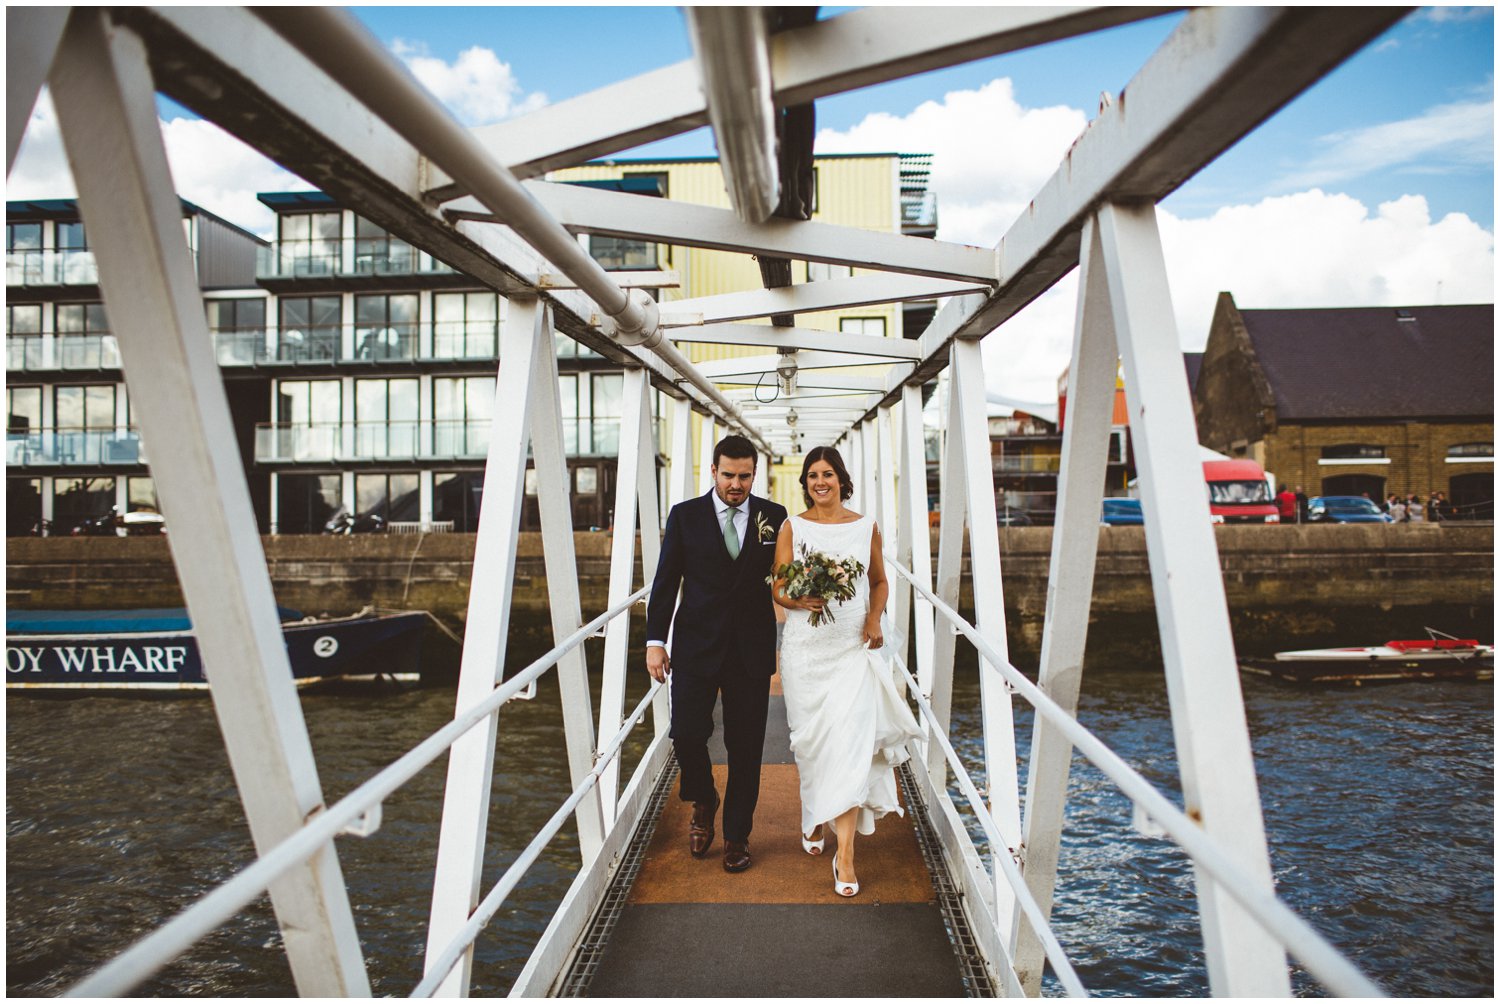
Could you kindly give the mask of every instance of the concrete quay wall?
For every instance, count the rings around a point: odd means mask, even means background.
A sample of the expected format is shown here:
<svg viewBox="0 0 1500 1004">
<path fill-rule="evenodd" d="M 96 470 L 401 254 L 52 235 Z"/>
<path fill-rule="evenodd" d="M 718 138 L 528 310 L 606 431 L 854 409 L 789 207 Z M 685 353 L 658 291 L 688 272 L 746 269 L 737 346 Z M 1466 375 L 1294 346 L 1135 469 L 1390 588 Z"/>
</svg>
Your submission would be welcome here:
<svg viewBox="0 0 1500 1004">
<path fill-rule="evenodd" d="M 1494 527 L 1486 525 L 1215 527 L 1226 592 L 1241 652 L 1284 646 L 1288 640 L 1333 644 L 1374 643 L 1430 626 L 1492 639 L 1494 593 Z M 365 606 L 428 610 L 459 631 L 466 615 L 475 536 L 459 534 L 274 537 L 262 539 L 278 602 L 306 613 L 348 614 Z M 7 548 L 7 601 L 12 608 L 96 609 L 182 605 L 167 538 L 10 538 Z M 1154 602 L 1142 528 L 1101 528 L 1092 605 L 1091 654 L 1106 637 L 1138 639 L 1141 644 L 1120 654 L 1151 658 L 1155 633 Z M 1052 528 L 1002 528 L 1000 540 L 1010 638 L 1018 663 L 1040 646 Z M 611 534 L 579 532 L 574 539 L 584 612 L 597 613 L 606 607 Z M 514 604 L 522 619 L 547 607 L 547 587 L 540 534 L 522 534 L 516 566 Z M 966 575 L 962 608 L 973 609 Z"/>
</svg>

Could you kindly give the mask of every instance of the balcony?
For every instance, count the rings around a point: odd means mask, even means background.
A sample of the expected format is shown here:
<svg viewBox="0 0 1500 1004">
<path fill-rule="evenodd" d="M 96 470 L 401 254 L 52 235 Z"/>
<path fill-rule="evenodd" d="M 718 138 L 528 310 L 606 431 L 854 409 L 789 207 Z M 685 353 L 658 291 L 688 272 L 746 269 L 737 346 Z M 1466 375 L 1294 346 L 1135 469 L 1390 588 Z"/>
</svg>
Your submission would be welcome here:
<svg viewBox="0 0 1500 1004">
<path fill-rule="evenodd" d="M 355 238 L 336 240 L 280 241 L 258 249 L 256 276 L 262 280 L 289 280 L 427 275 L 457 275 L 454 269 L 396 238 Z"/>
<path fill-rule="evenodd" d="M 330 423 L 258 423 L 255 432 L 255 461 L 267 463 L 325 463 L 360 461 L 455 460 L 484 460 L 490 445 L 491 423 L 488 419 Z M 618 450 L 619 418 L 564 419 L 564 444 L 567 455 L 612 455 Z"/>
<path fill-rule="evenodd" d="M 58 428 L 42 428 L 26 432 L 8 431 L 6 443 L 6 463 L 8 467 L 137 465 L 144 466 L 147 462 L 138 432 L 135 428 L 92 429 L 62 427 Z"/>
<path fill-rule="evenodd" d="M 100 333 L 46 335 L 36 334 L 6 335 L 7 367 L 10 372 L 60 370 L 119 370 L 120 362 L 117 340 L 114 336 Z"/>
<path fill-rule="evenodd" d="M 1004 454 L 991 457 L 993 473 L 1022 474 L 1057 474 L 1060 470 L 1061 456 L 1053 454 Z"/>
<path fill-rule="evenodd" d="M 342 325 L 272 328 L 217 329 L 213 332 L 218 362 L 223 366 L 276 366 L 362 362 L 375 363 L 406 360 L 438 361 L 498 359 L 499 323 L 441 323 L 397 324 L 381 327 Z"/>
<path fill-rule="evenodd" d="M 85 250 L 52 251 L 44 250 L 8 251 L 6 255 L 7 286 L 36 287 L 67 285 L 98 285 L 98 272 L 93 252 Z"/>
</svg>

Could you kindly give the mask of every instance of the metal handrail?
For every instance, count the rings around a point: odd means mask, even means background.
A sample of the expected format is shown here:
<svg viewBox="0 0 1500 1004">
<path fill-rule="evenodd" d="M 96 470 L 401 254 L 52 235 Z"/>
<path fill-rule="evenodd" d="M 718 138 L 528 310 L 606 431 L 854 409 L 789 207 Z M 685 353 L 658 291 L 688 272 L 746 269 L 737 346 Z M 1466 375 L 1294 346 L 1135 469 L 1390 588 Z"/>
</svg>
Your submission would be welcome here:
<svg viewBox="0 0 1500 1004">
<path fill-rule="evenodd" d="M 1336 995 L 1355 997 L 1384 997 L 1383 991 L 1275 894 L 1262 889 L 1202 829 L 1149 782 L 999 654 L 981 634 L 889 554 L 884 560 L 974 645 L 988 663 L 1054 727 L 1110 779 L 1137 806 L 1145 811 L 1212 879 L 1223 887 L 1262 927 Z"/>
<path fill-rule="evenodd" d="M 260 857 L 255 862 L 67 991 L 65 997 L 121 996 L 191 947 L 197 940 L 231 918 L 267 890 L 272 883 L 320 851 L 325 844 L 363 820 L 389 796 L 447 750 L 462 736 L 494 713 L 602 627 L 650 593 L 646 586 L 589 622 L 517 674 L 496 687 L 493 692 L 334 804 Z"/>
<path fill-rule="evenodd" d="M 994 856 L 999 863 L 1023 911 L 1034 926 L 1047 957 L 1070 996 L 1085 997 L 1089 995 L 1057 939 L 1044 912 L 1036 900 L 1010 853 L 996 850 Z M 936 715 L 926 697 L 921 691 L 919 682 L 893 650 L 890 658 L 910 683 L 910 693 L 924 714 L 930 734 L 938 740 L 961 788 L 993 847 L 1010 850 L 983 798 L 944 730 L 938 724 Z"/>
<path fill-rule="evenodd" d="M 409 997 L 430 997 L 455 966 L 546 846 L 557 833 L 588 792 L 596 786 L 601 776 L 618 755 L 625 741 L 661 689 L 662 684 L 654 681 L 634 710 L 625 720 L 590 772 L 542 828 L 475 909 L 466 924 L 443 951 Z"/>
</svg>

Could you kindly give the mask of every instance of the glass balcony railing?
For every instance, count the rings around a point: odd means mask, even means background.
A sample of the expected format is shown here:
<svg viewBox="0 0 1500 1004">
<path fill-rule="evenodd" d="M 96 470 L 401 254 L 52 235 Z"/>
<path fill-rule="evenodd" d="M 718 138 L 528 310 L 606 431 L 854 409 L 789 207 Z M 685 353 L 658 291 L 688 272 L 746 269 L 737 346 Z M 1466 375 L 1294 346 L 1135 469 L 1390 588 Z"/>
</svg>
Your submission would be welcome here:
<svg viewBox="0 0 1500 1004">
<path fill-rule="evenodd" d="M 360 361 L 377 362 L 398 360 L 497 359 L 500 327 L 495 323 L 456 324 L 439 322 L 420 324 L 395 324 L 384 326 L 323 326 L 270 328 L 218 329 L 213 332 L 219 364 L 227 366 L 249 366 Z"/>
<path fill-rule="evenodd" d="M 280 241 L 257 250 L 257 279 L 298 279 L 359 276 L 391 276 L 454 273 L 454 269 L 396 238 L 355 238 L 297 241 Z"/>
<path fill-rule="evenodd" d="M 7 251 L 6 256 L 7 286 L 93 285 L 98 283 L 98 272 L 93 252 L 85 250 L 29 250 L 25 251 Z"/>
<path fill-rule="evenodd" d="M 259 423 L 256 428 L 255 459 L 260 462 L 321 463 L 357 460 L 484 459 L 490 447 L 491 421 L 473 420 L 391 421 L 340 423 Z M 570 419 L 564 421 L 565 452 L 571 456 L 599 454 L 614 455 L 618 448 L 619 418 L 586 420 Z"/>
<path fill-rule="evenodd" d="M 117 341 L 113 335 L 93 333 L 92 334 L 28 335 L 7 335 L 7 368 L 12 371 L 53 370 L 57 369 L 80 370 L 120 369 L 120 360 Z"/>
<path fill-rule="evenodd" d="M 992 457 L 992 467 L 995 473 L 1059 473 L 1061 456 L 1041 454 L 1025 455 L 1006 454 Z"/>
<path fill-rule="evenodd" d="M 45 465 L 89 466 L 127 464 L 145 465 L 147 461 L 138 432 L 133 428 L 88 429 L 63 427 L 38 429 L 25 432 L 9 431 L 6 438 L 6 465 L 17 467 Z"/>
</svg>

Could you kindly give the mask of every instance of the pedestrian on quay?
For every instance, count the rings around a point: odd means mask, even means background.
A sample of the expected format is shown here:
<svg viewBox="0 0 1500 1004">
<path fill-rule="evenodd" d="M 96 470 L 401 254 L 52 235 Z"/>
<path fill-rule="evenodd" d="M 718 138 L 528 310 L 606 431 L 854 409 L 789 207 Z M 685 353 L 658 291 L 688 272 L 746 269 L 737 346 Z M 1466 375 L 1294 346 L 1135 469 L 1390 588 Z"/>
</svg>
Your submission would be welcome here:
<svg viewBox="0 0 1500 1004">
<path fill-rule="evenodd" d="M 1419 523 L 1425 521 L 1424 506 L 1422 501 L 1419 495 L 1414 493 L 1408 497 L 1406 505 L 1407 515 L 1408 522 Z"/>
<path fill-rule="evenodd" d="M 1295 494 L 1297 505 L 1297 523 L 1306 523 L 1308 516 L 1308 498 L 1302 486 L 1300 486 L 1296 489 Z"/>
<path fill-rule="evenodd" d="M 1396 494 L 1393 492 L 1388 494 L 1384 501 L 1382 508 L 1385 513 L 1389 515 L 1392 514 L 1393 508 L 1398 499 Z"/>
<path fill-rule="evenodd" d="M 1407 522 L 1407 507 L 1401 496 L 1393 494 L 1388 512 L 1393 522 L 1398 523 Z"/>
<path fill-rule="evenodd" d="M 1427 520 L 1435 523 L 1446 520 L 1444 492 L 1433 491 L 1430 495 L 1427 507 Z"/>
<path fill-rule="evenodd" d="M 1288 487 L 1284 485 L 1277 497 L 1277 503 L 1281 523 L 1291 523 L 1297 521 L 1298 513 L 1298 503 L 1296 494 Z"/>
</svg>

